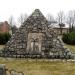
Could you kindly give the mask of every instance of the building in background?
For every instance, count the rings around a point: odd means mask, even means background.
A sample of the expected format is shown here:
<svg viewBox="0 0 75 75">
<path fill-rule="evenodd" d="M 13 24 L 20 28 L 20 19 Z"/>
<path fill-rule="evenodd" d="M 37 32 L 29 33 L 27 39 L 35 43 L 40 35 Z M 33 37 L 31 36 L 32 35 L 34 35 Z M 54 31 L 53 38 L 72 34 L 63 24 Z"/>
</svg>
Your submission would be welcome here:
<svg viewBox="0 0 75 75">
<path fill-rule="evenodd" d="M 0 22 L 0 33 L 10 32 L 10 27 L 7 21 L 3 21 L 5 22 Z"/>
<path fill-rule="evenodd" d="M 9 21 L 3 21 L 5 22 L 0 22 L 0 33 L 4 33 L 9 32 L 11 35 L 15 33 L 15 32 L 18 28 L 17 29 L 16 25 L 11 26 L 8 22 Z"/>
<path fill-rule="evenodd" d="M 56 22 L 52 22 L 54 23 L 49 24 L 49 27 L 51 27 L 55 30 L 58 35 L 61 35 L 61 29 L 62 29 L 62 34 L 67 33 L 69 33 L 69 25 L 65 23 L 66 24 L 62 24 L 64 25 L 62 26 L 60 30 L 60 28 L 59 24 Z"/>
</svg>

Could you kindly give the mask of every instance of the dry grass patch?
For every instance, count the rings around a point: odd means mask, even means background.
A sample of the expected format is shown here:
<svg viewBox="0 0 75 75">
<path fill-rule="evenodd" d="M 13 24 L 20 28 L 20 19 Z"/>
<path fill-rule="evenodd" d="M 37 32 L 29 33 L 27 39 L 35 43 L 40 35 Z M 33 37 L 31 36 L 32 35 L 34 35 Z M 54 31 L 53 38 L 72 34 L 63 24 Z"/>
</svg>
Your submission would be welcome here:
<svg viewBox="0 0 75 75">
<path fill-rule="evenodd" d="M 0 49 L 4 48 L 6 46 L 4 45 L 0 45 Z"/>
<path fill-rule="evenodd" d="M 25 73 L 25 75 L 75 75 L 75 62 L 71 62 L 63 61 L 65 62 L 61 61 L 45 61 L 42 59 L 36 60 L 38 61 L 30 59 L 29 60 L 23 59 L 10 59 L 0 58 L 0 64 L 6 64 L 6 66 L 9 70 L 13 69 L 17 71 L 21 71 Z"/>
</svg>

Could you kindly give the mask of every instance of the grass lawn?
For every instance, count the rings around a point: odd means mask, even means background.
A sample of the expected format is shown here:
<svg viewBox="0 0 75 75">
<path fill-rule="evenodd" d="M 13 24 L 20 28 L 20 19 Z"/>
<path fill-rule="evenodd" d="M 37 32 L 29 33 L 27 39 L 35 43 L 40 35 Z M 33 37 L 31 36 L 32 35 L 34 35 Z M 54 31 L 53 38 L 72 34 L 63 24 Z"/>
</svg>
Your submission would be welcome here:
<svg viewBox="0 0 75 75">
<path fill-rule="evenodd" d="M 67 61 L 62 62 L 64 61 L 47 61 L 42 59 L 38 59 L 37 62 L 35 58 L 35 60 L 33 59 L 28 60 L 26 59 L 12 59 L 14 58 L 10 59 L 0 58 L 0 64 L 6 64 L 6 68 L 10 69 L 9 70 L 13 69 L 17 71 L 21 71 L 24 72 L 25 75 L 75 75 L 75 62 L 71 61 L 67 62 Z"/>
</svg>

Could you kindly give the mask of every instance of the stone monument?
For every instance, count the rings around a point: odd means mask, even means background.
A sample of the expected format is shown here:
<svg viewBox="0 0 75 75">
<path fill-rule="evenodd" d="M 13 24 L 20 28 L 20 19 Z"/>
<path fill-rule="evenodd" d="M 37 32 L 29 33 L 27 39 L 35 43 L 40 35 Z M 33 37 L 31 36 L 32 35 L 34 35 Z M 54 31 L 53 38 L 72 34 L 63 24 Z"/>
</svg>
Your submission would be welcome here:
<svg viewBox="0 0 75 75">
<path fill-rule="evenodd" d="M 34 57 L 49 58 L 71 58 L 72 56 L 72 54 L 70 50 L 64 47 L 64 46 L 61 39 L 59 39 L 57 34 L 52 27 L 48 27 L 48 23 L 49 24 L 45 17 L 43 15 L 40 11 L 39 9 L 36 9 L 27 19 L 15 33 L 16 34 L 13 34 L 11 38 L 7 43 L 5 47 L 2 51 L 3 55 L 7 57 L 31 57 L 29 58 Z"/>
</svg>

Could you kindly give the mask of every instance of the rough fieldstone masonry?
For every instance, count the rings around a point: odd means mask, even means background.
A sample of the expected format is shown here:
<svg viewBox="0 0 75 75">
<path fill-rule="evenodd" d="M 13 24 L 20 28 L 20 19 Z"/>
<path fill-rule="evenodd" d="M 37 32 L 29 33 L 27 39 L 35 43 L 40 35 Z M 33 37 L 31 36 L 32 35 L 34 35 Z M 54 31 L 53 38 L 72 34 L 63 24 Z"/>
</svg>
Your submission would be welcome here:
<svg viewBox="0 0 75 75">
<path fill-rule="evenodd" d="M 2 54 L 3 52 L 4 56 L 11 57 L 38 57 L 53 58 L 71 58 L 72 56 L 72 54 L 70 50 L 64 47 L 63 43 L 62 43 L 61 39 L 58 38 L 58 36 L 54 30 L 50 27 L 48 27 L 48 22 L 44 16 L 42 14 L 39 9 L 36 9 L 32 14 L 23 24 L 13 35 L 6 45 L 4 49 L 3 51 L 2 49 Z"/>
</svg>

